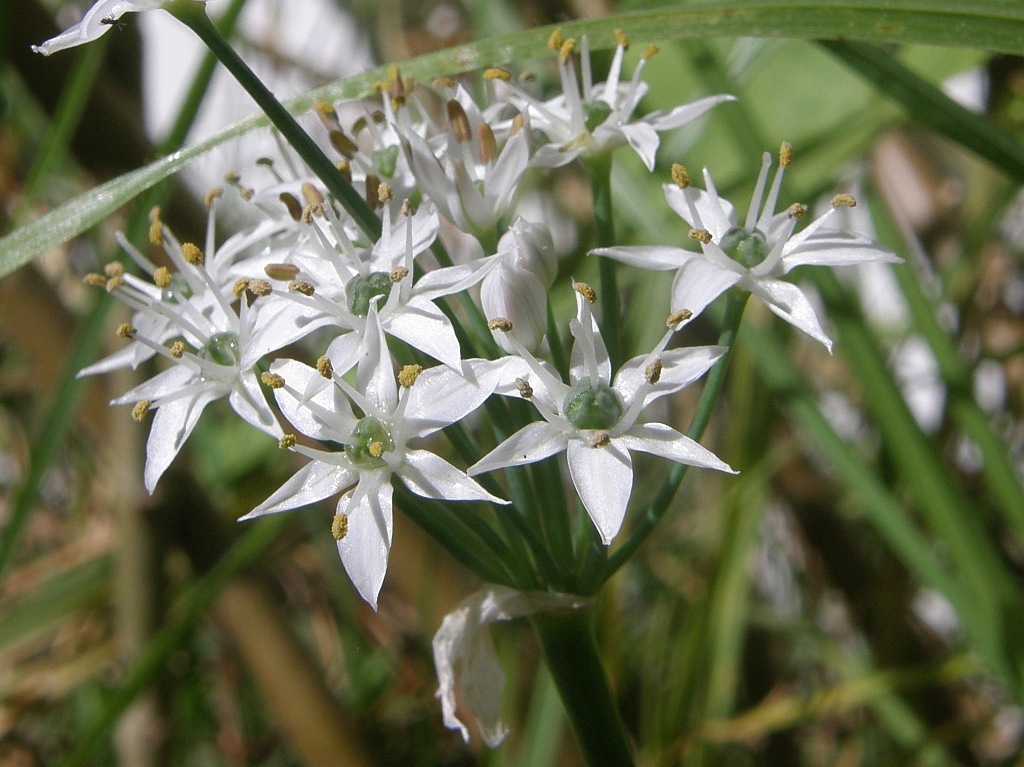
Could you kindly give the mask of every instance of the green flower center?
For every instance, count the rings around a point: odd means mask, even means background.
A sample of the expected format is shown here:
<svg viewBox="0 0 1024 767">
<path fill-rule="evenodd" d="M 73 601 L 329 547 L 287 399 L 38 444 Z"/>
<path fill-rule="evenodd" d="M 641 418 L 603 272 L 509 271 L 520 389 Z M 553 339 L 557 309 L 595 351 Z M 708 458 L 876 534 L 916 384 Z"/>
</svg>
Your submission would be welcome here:
<svg viewBox="0 0 1024 767">
<path fill-rule="evenodd" d="M 193 293 L 192 289 L 187 280 L 181 274 L 174 274 L 171 278 L 170 285 L 161 291 L 161 300 L 166 303 L 175 304 L 179 304 L 179 297 L 186 299 L 192 297 Z"/>
<path fill-rule="evenodd" d="M 589 133 L 593 133 L 596 128 L 604 123 L 612 113 L 612 109 L 609 105 L 602 101 L 588 103 L 583 105 L 583 113 L 586 128 Z"/>
<path fill-rule="evenodd" d="M 399 148 L 396 146 L 392 146 L 373 152 L 373 165 L 379 176 L 389 179 L 393 177 L 395 171 Z"/>
<path fill-rule="evenodd" d="M 352 434 L 352 443 L 344 446 L 345 453 L 354 466 L 361 469 L 376 469 L 384 467 L 386 463 L 382 456 L 386 452 L 393 451 L 395 446 L 391 435 L 386 424 L 378 418 L 372 417 L 365 417 L 356 424 Z"/>
<path fill-rule="evenodd" d="M 373 272 L 368 275 L 358 275 L 352 278 L 348 283 L 345 290 L 349 310 L 355 315 L 361 317 L 367 317 L 371 302 L 377 296 L 388 296 L 392 286 L 390 275 L 384 272 Z"/>
<path fill-rule="evenodd" d="M 563 404 L 563 411 L 569 422 L 578 429 L 609 429 L 615 425 L 625 411 L 617 393 L 609 385 L 602 383 L 593 384 L 588 381 L 579 384 L 570 391 Z"/>
<path fill-rule="evenodd" d="M 763 262 L 769 254 L 769 248 L 766 236 L 763 232 L 756 228 L 750 230 L 740 227 L 732 227 L 725 233 L 719 244 L 723 251 L 732 259 L 748 268 L 752 268 Z"/>
<path fill-rule="evenodd" d="M 199 350 L 198 355 L 201 359 L 209 360 L 219 365 L 226 366 L 237 365 L 240 360 L 238 335 L 231 332 L 221 332 L 211 336 L 208 342 Z"/>
</svg>

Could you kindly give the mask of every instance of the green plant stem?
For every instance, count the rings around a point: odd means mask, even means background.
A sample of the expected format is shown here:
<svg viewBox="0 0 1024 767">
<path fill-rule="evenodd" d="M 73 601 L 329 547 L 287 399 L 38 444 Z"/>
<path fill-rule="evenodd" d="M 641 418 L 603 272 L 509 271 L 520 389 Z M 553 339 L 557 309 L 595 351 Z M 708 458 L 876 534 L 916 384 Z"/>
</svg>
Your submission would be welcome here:
<svg viewBox="0 0 1024 767">
<path fill-rule="evenodd" d="M 530 620 L 540 642 L 544 657 L 564 706 L 587 767 L 631 767 L 634 763 L 629 743 L 601 662 L 592 629 L 590 609 L 567 613 L 540 613 Z"/>
<path fill-rule="evenodd" d="M 749 293 L 733 289 L 727 295 L 725 313 L 718 341 L 719 345 L 726 347 L 727 351 L 714 365 L 708 375 L 692 421 L 686 435 L 692 439 L 700 440 L 709 422 L 723 384 L 735 340 Z M 636 552 L 651 533 L 668 508 L 689 468 L 686 464 L 676 464 L 655 498 L 648 507 L 627 539 L 610 555 L 602 574 L 602 580 L 607 580 Z M 582 593 L 591 593 L 589 588 Z"/>
<path fill-rule="evenodd" d="M 595 243 L 597 247 L 610 247 L 615 245 L 614 222 L 611 183 L 612 158 L 610 152 L 590 159 L 587 166 L 590 176 L 594 211 Z M 618 370 L 621 360 L 621 322 L 616 270 L 618 265 L 612 258 L 599 257 L 601 324 L 601 331 L 610 357 L 612 370 Z"/>
<path fill-rule="evenodd" d="M 381 222 L 364 200 L 317 144 L 251 70 L 219 32 L 206 13 L 204 4 L 189 0 L 174 0 L 163 7 L 196 34 L 254 100 L 281 134 L 368 236 L 375 240 L 381 235 Z"/>
</svg>

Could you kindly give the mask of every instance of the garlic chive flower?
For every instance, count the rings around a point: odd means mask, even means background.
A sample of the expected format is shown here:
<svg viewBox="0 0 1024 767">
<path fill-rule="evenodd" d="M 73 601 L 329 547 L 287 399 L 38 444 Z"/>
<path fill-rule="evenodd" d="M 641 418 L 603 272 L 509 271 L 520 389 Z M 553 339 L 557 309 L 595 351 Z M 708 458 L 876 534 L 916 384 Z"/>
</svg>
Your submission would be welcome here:
<svg viewBox="0 0 1024 767">
<path fill-rule="evenodd" d="M 673 168 L 674 183 L 662 186 L 670 207 L 692 228 L 689 236 L 699 244 L 700 252 L 673 246 L 626 246 L 595 249 L 591 254 L 610 257 L 631 265 L 653 270 L 676 270 L 672 291 L 672 310 L 688 310 L 694 317 L 732 285 L 756 295 L 777 315 L 832 350 L 832 345 L 805 294 L 795 285 L 780 278 L 799 265 L 843 266 L 871 262 L 899 262 L 897 257 L 868 237 L 831 228 L 832 220 L 837 208 L 857 204 L 850 195 L 835 195 L 830 209 L 801 231 L 794 234 L 797 223 L 806 213 L 806 207 L 795 203 L 779 213 L 775 211 L 785 167 L 789 165 L 793 150 L 785 143 L 780 152 L 780 164 L 769 186 L 768 177 L 773 158 L 766 152 L 745 221 L 740 225 L 734 207 L 719 196 L 708 170 L 703 170 L 707 191 L 694 189 L 684 168 L 678 165 Z"/>
<path fill-rule="evenodd" d="M 511 336 L 511 343 L 517 345 L 521 373 L 498 389 L 500 394 L 526 396 L 544 418 L 519 430 L 469 469 L 469 475 L 537 462 L 565 450 L 573 484 L 604 543 L 609 544 L 621 527 L 631 493 L 633 474 L 630 451 L 641 451 L 690 465 L 730 472 L 730 467 L 701 445 L 663 423 L 640 423 L 641 412 L 654 400 L 684 388 L 704 374 L 726 351 L 721 347 L 699 347 L 665 350 L 674 330 L 670 329 L 651 353 L 633 358 L 624 364 L 612 380 L 610 360 L 591 310 L 588 286 L 577 286 L 577 317 L 569 324 L 574 340 L 571 357 L 570 382 L 566 384 Z M 492 322 L 493 327 L 511 327 Z"/>
</svg>

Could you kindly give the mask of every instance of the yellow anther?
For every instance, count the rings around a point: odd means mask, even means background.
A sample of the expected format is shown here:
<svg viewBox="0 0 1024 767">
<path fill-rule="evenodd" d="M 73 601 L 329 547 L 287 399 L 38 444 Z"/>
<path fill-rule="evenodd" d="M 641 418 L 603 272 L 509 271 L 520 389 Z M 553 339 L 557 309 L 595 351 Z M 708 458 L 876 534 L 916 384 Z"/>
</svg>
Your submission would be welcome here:
<svg viewBox="0 0 1024 767">
<path fill-rule="evenodd" d="M 289 433 L 282 436 L 279 440 L 279 449 L 290 449 L 296 446 L 297 442 L 296 434 Z"/>
<path fill-rule="evenodd" d="M 83 278 L 83 284 L 94 287 L 106 287 L 107 279 L 104 275 L 97 273 L 88 273 Z"/>
<path fill-rule="evenodd" d="M 261 375 L 261 381 L 270 388 L 275 389 L 282 389 L 285 385 L 285 380 L 281 375 L 270 372 L 263 372 Z"/>
<path fill-rule="evenodd" d="M 365 181 L 365 197 L 367 202 L 371 209 L 375 211 L 380 208 L 379 188 L 381 183 L 379 177 L 374 174 L 367 174 Z"/>
<path fill-rule="evenodd" d="M 659 359 L 657 359 L 646 366 L 644 374 L 645 380 L 652 385 L 656 384 L 660 379 L 663 369 L 663 362 Z"/>
<path fill-rule="evenodd" d="M 678 328 L 682 323 L 692 318 L 694 313 L 687 309 L 681 309 L 670 314 L 666 320 L 666 326 L 674 330 Z"/>
<path fill-rule="evenodd" d="M 472 140 L 473 136 L 471 125 L 468 117 L 462 105 L 456 99 L 450 99 L 445 106 L 450 128 L 458 144 Z"/>
<path fill-rule="evenodd" d="M 588 441 L 589 448 L 600 448 L 608 445 L 611 441 L 609 434 L 604 431 L 597 431 L 589 436 Z"/>
<path fill-rule="evenodd" d="M 352 175 L 350 162 L 346 160 L 341 160 L 335 164 L 335 166 L 345 179 L 350 183 L 352 182 Z"/>
<path fill-rule="evenodd" d="M 404 267 L 397 267 L 389 273 L 389 278 L 392 283 L 398 283 L 405 279 L 409 274 L 409 270 Z"/>
<path fill-rule="evenodd" d="M 533 395 L 534 391 L 529 382 L 521 378 L 516 378 L 515 385 L 520 396 L 526 399 L 530 399 Z"/>
<path fill-rule="evenodd" d="M 187 263 L 194 266 L 202 266 L 204 262 L 204 255 L 201 249 L 196 245 L 190 242 L 182 243 L 181 250 L 182 256 Z"/>
<path fill-rule="evenodd" d="M 377 197 L 383 203 L 390 202 L 393 198 L 393 188 L 388 182 L 381 182 L 378 186 Z"/>
<path fill-rule="evenodd" d="M 112 278 L 120 276 L 124 274 L 124 267 L 122 263 L 116 260 L 110 262 L 104 266 L 104 271 L 107 276 Z"/>
<path fill-rule="evenodd" d="M 152 276 L 155 285 L 162 289 L 169 287 L 172 281 L 171 274 L 168 268 L 162 266 L 155 269 Z"/>
<path fill-rule="evenodd" d="M 417 379 L 423 371 L 422 365 L 414 364 L 410 364 L 403 367 L 399 373 L 397 378 L 399 385 L 406 389 L 411 388 Z"/>
<path fill-rule="evenodd" d="M 711 234 L 708 230 L 702 229 L 691 229 L 688 233 L 688 237 L 704 244 L 710 243 L 713 239 Z"/>
<path fill-rule="evenodd" d="M 488 328 L 493 331 L 510 332 L 513 328 L 513 324 L 509 319 L 502 317 L 498 317 L 490 320 L 488 323 Z"/>
<path fill-rule="evenodd" d="M 180 340 L 176 340 L 169 346 L 169 352 L 173 358 L 178 359 L 182 358 L 186 350 L 186 346 L 184 342 Z"/>
<path fill-rule="evenodd" d="M 478 126 L 477 133 L 477 148 L 479 157 L 481 164 L 486 165 L 490 163 L 497 157 L 498 153 L 497 143 L 493 131 L 487 123 L 482 123 Z"/>
<path fill-rule="evenodd" d="M 560 51 L 564 42 L 564 36 L 561 28 L 559 27 L 552 32 L 547 43 L 548 48 L 553 51 L 556 52 Z"/>
<path fill-rule="evenodd" d="M 682 164 L 674 163 L 671 169 L 671 178 L 676 183 L 679 188 L 684 189 L 688 188 L 692 182 L 689 174 L 687 170 Z"/>
<path fill-rule="evenodd" d="M 324 378 L 329 380 L 333 378 L 333 365 L 330 359 L 325 355 L 318 358 L 316 365 L 316 369 L 319 375 Z"/>
<path fill-rule="evenodd" d="M 232 171 L 227 171 L 223 176 L 223 180 L 230 185 L 237 185 L 240 181 L 240 175 Z"/>
<path fill-rule="evenodd" d="M 855 207 L 857 203 L 854 197 L 848 194 L 837 194 L 832 199 L 831 203 L 833 208 L 838 208 L 842 206 L 851 207 Z"/>
<path fill-rule="evenodd" d="M 148 232 L 148 238 L 150 243 L 155 246 L 163 246 L 163 226 L 161 221 L 158 219 L 151 223 Z"/>
<path fill-rule="evenodd" d="M 208 191 L 204 197 L 204 203 L 207 208 L 212 206 L 214 201 L 222 197 L 223 195 L 223 187 L 215 186 Z"/>
<path fill-rule="evenodd" d="M 558 51 L 559 58 L 563 62 L 565 62 L 575 49 L 576 45 L 576 40 L 573 38 L 565 39 Z"/>
<path fill-rule="evenodd" d="M 259 278 L 249 279 L 249 289 L 256 297 L 263 297 L 269 295 L 273 290 L 272 285 L 267 281 Z"/>
<path fill-rule="evenodd" d="M 572 289 L 581 295 L 590 303 L 594 303 L 597 299 L 596 291 L 588 283 L 582 282 L 573 282 Z"/>
<path fill-rule="evenodd" d="M 509 135 L 510 138 L 518 134 L 525 126 L 525 117 L 521 114 L 517 114 L 513 119 L 511 123 Z"/>
<path fill-rule="evenodd" d="M 142 422 L 152 406 L 152 402 L 148 400 L 141 400 L 134 405 L 131 414 L 132 418 L 137 422 Z"/>
<path fill-rule="evenodd" d="M 489 67 L 484 70 L 483 74 L 484 80 L 494 80 L 511 81 L 512 77 L 511 73 L 506 69 L 499 67 Z"/>
<path fill-rule="evenodd" d="M 308 205 L 314 205 L 319 206 L 324 204 L 324 196 L 310 182 L 304 182 L 301 187 L 301 191 L 304 199 Z"/>
<path fill-rule="evenodd" d="M 348 519 L 345 514 L 339 513 L 332 519 L 331 532 L 335 540 L 340 542 L 346 537 L 348 529 Z"/>
<path fill-rule="evenodd" d="M 307 205 L 302 212 L 302 220 L 306 225 L 311 225 L 314 217 L 324 217 L 323 208 L 319 205 Z"/>
<path fill-rule="evenodd" d="M 129 322 L 123 322 L 118 325 L 115 330 L 116 336 L 120 338 L 132 338 L 136 335 L 137 331 Z"/>
<path fill-rule="evenodd" d="M 376 458 L 381 458 L 385 451 L 385 444 L 381 441 L 373 441 L 368 444 L 367 448 L 370 455 Z"/>
<path fill-rule="evenodd" d="M 318 99 L 313 100 L 314 109 L 326 127 L 330 128 L 339 126 L 338 116 L 333 105 L 329 102 Z"/>
<path fill-rule="evenodd" d="M 148 220 L 152 223 L 160 221 L 160 217 L 161 209 L 159 206 L 155 206 L 150 209 L 148 216 Z"/>
<path fill-rule="evenodd" d="M 643 59 L 649 59 L 658 53 L 660 49 L 657 45 L 651 44 L 643 51 L 642 56 Z"/>
<path fill-rule="evenodd" d="M 293 195 L 287 192 L 283 192 L 279 194 L 279 199 L 285 206 L 291 218 L 295 221 L 301 220 L 303 207 L 297 198 Z"/>
<path fill-rule="evenodd" d="M 787 214 L 789 218 L 796 219 L 802 218 L 807 213 L 807 207 L 799 203 L 793 203 L 787 207 Z"/>
<path fill-rule="evenodd" d="M 110 278 L 106 284 L 106 290 L 111 293 L 125 285 L 126 282 L 123 276 L 118 275 Z"/>
<path fill-rule="evenodd" d="M 408 198 L 404 198 L 400 210 L 400 214 L 404 216 L 408 216 L 413 215 L 414 211 L 411 202 Z"/>
<path fill-rule="evenodd" d="M 782 142 L 779 152 L 779 162 L 782 167 L 787 167 L 791 164 L 793 157 L 793 152 L 792 145 L 788 142 Z"/>
<path fill-rule="evenodd" d="M 288 284 L 288 292 L 296 292 L 306 296 L 312 296 L 315 291 L 315 286 L 311 283 L 301 280 L 294 280 Z"/>
<path fill-rule="evenodd" d="M 624 49 L 628 49 L 630 45 L 630 40 L 621 29 L 615 29 L 613 32 L 614 38 L 618 46 L 620 46 Z"/>
</svg>

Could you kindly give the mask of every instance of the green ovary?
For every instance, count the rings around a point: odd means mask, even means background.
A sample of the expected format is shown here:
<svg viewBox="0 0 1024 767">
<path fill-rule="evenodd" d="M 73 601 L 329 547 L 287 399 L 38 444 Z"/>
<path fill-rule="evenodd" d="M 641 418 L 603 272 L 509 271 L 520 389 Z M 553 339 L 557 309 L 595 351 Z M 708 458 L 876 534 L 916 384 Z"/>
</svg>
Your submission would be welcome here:
<svg viewBox="0 0 1024 767">
<path fill-rule="evenodd" d="M 769 254 L 769 248 L 766 235 L 758 229 L 747 229 L 739 227 L 732 227 L 725 233 L 719 244 L 723 251 L 733 260 L 748 268 L 753 268 L 763 262 Z"/>
<path fill-rule="evenodd" d="M 564 413 L 568 421 L 578 429 L 608 429 L 614 426 L 623 414 L 624 409 L 617 393 L 609 385 L 602 383 L 593 384 L 588 381 L 575 386 L 566 397 L 563 406 Z"/>
<path fill-rule="evenodd" d="M 391 435 L 386 424 L 382 421 L 374 417 L 365 417 L 358 422 L 352 433 L 352 443 L 344 445 L 344 452 L 355 467 L 362 469 L 377 469 L 385 466 L 386 462 L 382 457 L 384 453 L 393 451 L 395 446 Z"/>
<path fill-rule="evenodd" d="M 199 357 L 223 366 L 233 366 L 238 364 L 240 360 L 239 347 L 239 340 L 237 334 L 230 332 L 223 332 L 212 335 L 208 341 L 198 352 Z"/>
<path fill-rule="evenodd" d="M 358 275 L 350 280 L 346 286 L 346 296 L 349 311 L 356 316 L 367 317 L 372 299 L 380 296 L 387 296 L 391 289 L 392 284 L 389 274 L 382 272 L 373 272 L 367 275 Z"/>
</svg>

